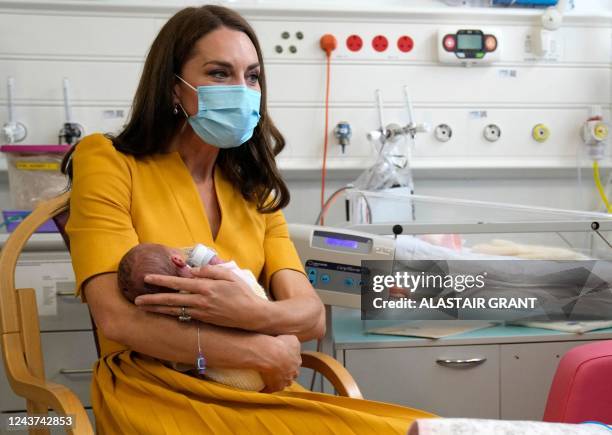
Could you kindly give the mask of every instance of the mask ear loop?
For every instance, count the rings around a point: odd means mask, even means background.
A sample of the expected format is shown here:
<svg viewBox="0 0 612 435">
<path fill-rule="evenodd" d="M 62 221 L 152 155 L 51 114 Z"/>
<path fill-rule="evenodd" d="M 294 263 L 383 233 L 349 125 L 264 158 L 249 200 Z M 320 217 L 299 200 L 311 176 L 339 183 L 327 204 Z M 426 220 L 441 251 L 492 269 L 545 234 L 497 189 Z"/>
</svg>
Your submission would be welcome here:
<svg viewBox="0 0 612 435">
<path fill-rule="evenodd" d="M 185 116 L 186 120 L 187 118 L 188 120 L 189 116 L 180 102 L 176 104 L 178 105 Z"/>
<path fill-rule="evenodd" d="M 183 133 L 188 123 L 188 120 L 189 116 L 180 102 L 176 104 L 181 110 L 183 113 L 185 117 L 184 121 L 181 127 L 180 128 L 179 135 Z"/>
<path fill-rule="evenodd" d="M 185 84 L 192 89 L 197 92 L 197 89 L 193 86 L 187 82 L 182 78 L 176 74 L 174 75 Z"/>
<path fill-rule="evenodd" d="M 183 78 L 176 74 L 174 74 L 176 78 L 177 78 L 183 82 L 186 85 L 192 89 L 196 92 L 197 92 L 197 89 L 183 79 Z M 188 114 L 180 102 L 176 104 L 180 107 L 180 108 L 185 116 L 186 119 L 190 118 Z"/>
</svg>

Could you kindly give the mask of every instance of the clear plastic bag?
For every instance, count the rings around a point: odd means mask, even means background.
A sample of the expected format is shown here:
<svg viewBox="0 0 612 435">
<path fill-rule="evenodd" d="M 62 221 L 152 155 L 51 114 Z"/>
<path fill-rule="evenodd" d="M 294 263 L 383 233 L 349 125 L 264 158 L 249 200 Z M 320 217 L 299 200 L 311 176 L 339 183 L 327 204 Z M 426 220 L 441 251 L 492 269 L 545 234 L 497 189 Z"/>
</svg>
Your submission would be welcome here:
<svg viewBox="0 0 612 435">
<path fill-rule="evenodd" d="M 12 152 L 6 154 L 8 170 L 11 207 L 17 210 L 33 210 L 39 202 L 57 196 L 68 186 L 66 176 L 61 173 L 60 166 L 64 155 L 60 153 L 28 153 Z"/>
<path fill-rule="evenodd" d="M 414 191 L 413 179 L 410 166 L 411 154 L 411 146 L 415 140 L 407 135 L 394 140 L 378 146 L 376 163 L 362 173 L 353 183 L 354 190 L 347 193 L 350 204 L 350 220 L 352 224 L 385 222 L 391 219 L 401 222 L 412 221 L 414 217 L 414 207 L 409 197 Z M 375 198 L 367 198 L 357 192 L 362 191 L 390 191 L 390 190 L 407 195 L 401 202 L 391 204 L 387 201 L 380 201 Z"/>
<path fill-rule="evenodd" d="M 367 169 L 355 180 L 353 184 L 356 189 L 363 190 L 377 191 L 395 187 L 406 187 L 413 191 L 413 180 L 410 165 L 411 148 L 408 141 L 413 141 L 405 136 L 395 141 L 381 145 L 382 149 L 378 150 L 377 160 L 371 167 Z"/>
</svg>

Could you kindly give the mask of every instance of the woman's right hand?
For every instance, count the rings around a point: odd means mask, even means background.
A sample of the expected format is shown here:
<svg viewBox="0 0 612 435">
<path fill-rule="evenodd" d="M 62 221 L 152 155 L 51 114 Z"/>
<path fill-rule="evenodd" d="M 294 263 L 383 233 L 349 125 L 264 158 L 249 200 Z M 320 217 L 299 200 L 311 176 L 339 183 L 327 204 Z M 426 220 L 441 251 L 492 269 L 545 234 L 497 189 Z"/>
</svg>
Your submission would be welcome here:
<svg viewBox="0 0 612 435">
<path fill-rule="evenodd" d="M 277 352 L 278 358 L 275 358 L 276 363 L 275 367 L 260 373 L 266 387 L 262 392 L 267 393 L 271 393 L 282 390 L 289 385 L 297 378 L 302 361 L 301 358 L 301 346 L 299 341 L 295 335 L 280 335 L 275 338 L 275 345 Z"/>
</svg>

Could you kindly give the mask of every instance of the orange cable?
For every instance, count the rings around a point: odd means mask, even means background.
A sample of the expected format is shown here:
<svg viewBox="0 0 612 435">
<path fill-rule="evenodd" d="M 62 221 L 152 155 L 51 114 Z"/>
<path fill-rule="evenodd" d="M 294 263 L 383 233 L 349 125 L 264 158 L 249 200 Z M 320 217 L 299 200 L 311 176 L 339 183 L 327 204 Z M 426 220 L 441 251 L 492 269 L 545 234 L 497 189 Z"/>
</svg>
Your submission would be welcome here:
<svg viewBox="0 0 612 435">
<path fill-rule="evenodd" d="M 326 52 L 326 84 L 325 107 L 325 118 L 324 141 L 323 162 L 322 166 L 321 183 L 321 210 L 323 210 L 325 203 L 325 190 L 326 168 L 326 163 L 328 143 L 328 126 L 329 104 L 330 80 L 330 62 L 331 52 Z M 320 225 L 324 225 L 324 214 L 321 214 Z"/>
</svg>

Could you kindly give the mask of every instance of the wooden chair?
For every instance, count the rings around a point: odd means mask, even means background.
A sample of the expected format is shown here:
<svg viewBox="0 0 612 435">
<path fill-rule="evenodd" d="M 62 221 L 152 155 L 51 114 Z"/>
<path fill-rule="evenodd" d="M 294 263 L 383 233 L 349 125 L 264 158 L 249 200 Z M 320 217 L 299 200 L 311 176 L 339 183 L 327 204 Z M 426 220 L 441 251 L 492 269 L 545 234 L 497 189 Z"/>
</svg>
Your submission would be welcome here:
<svg viewBox="0 0 612 435">
<path fill-rule="evenodd" d="M 27 410 L 28 414 L 46 414 L 49 408 L 61 415 L 73 415 L 75 424 L 66 431 L 71 434 L 93 434 L 92 425 L 79 398 L 65 386 L 47 381 L 45 377 L 35 290 L 30 288 L 22 289 L 15 288 L 15 271 L 18 259 L 31 234 L 42 224 L 53 217 L 62 231 L 68 214 L 69 191 L 57 197 L 41 203 L 12 233 L 0 253 L 0 328 L 2 353 L 5 371 L 12 389 L 17 395 L 26 399 Z M 304 351 L 302 355 L 303 367 L 312 369 L 322 374 L 332 385 L 339 395 L 355 398 L 362 398 L 359 388 L 350 374 L 341 364 L 331 357 L 320 352 Z M 30 433 L 47 433 L 35 429 Z M 69 245 L 64 233 L 64 241 Z"/>
</svg>

